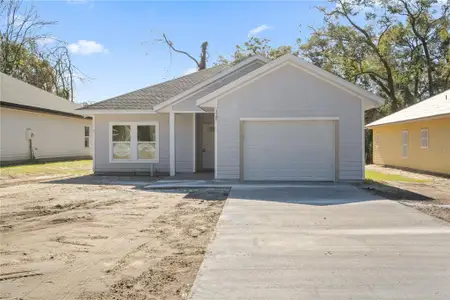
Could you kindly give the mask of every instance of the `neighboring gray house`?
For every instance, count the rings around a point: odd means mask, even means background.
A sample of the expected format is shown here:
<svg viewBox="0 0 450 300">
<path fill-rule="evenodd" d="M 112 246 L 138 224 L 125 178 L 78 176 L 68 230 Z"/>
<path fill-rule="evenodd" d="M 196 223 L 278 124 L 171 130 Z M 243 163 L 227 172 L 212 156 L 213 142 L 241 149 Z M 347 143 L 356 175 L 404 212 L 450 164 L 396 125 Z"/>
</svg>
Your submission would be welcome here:
<svg viewBox="0 0 450 300">
<path fill-rule="evenodd" d="M 83 116 L 80 112 L 75 110 L 83 105 L 74 103 L 0 72 L 0 163 L 3 165 L 22 162 L 34 159 L 43 161 L 77 159 L 86 159 L 91 157 L 91 144 L 92 118 Z"/>
<path fill-rule="evenodd" d="M 233 66 L 218 66 L 116 97 L 82 108 L 79 112 L 94 116 L 94 170 L 98 173 L 149 173 L 152 164 L 156 172 L 171 174 L 204 171 L 214 171 L 215 179 L 250 180 L 278 180 L 319 181 L 360 180 L 364 178 L 364 110 L 383 104 L 383 99 L 292 55 L 286 55 L 273 61 L 257 56 L 249 58 Z"/>
</svg>

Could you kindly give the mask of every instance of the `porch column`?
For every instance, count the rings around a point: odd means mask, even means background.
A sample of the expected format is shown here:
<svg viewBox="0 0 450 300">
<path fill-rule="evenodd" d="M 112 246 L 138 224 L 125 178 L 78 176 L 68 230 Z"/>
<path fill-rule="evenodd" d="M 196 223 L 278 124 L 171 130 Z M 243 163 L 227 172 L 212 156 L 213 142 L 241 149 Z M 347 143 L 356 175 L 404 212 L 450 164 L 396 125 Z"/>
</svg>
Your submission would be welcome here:
<svg viewBox="0 0 450 300">
<path fill-rule="evenodd" d="M 169 134 L 169 142 L 170 172 L 170 176 L 175 176 L 176 171 L 175 164 L 175 114 L 174 112 L 170 112 L 169 127 L 170 127 Z"/>
</svg>

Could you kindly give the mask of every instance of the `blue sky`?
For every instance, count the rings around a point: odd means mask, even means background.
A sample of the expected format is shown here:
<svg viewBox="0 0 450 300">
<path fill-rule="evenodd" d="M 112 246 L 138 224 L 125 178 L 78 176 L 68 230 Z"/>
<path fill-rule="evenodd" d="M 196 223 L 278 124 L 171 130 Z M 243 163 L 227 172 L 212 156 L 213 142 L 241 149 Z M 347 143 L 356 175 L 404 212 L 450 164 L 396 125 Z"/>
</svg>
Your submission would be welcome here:
<svg viewBox="0 0 450 300">
<path fill-rule="evenodd" d="M 49 30 L 53 36 L 69 43 L 75 65 L 91 78 L 88 82 L 77 84 L 76 102 L 95 102 L 179 76 L 194 68 L 195 64 L 183 56 L 173 54 L 171 59 L 168 49 L 162 44 L 154 41 L 164 32 L 175 42 L 176 46 L 198 56 L 201 42 L 209 41 L 210 66 L 221 55 L 230 55 L 234 50 L 234 46 L 246 41 L 251 30 L 258 28 L 267 28 L 254 35 L 270 39 L 273 45 L 289 44 L 294 45 L 298 37 L 304 38 L 309 34 L 308 25 L 319 26 L 322 22 L 322 16 L 314 7 L 318 5 L 327 5 L 327 1 L 265 2 L 225 2 L 211 1 L 207 2 L 139 1 L 105 1 L 73 0 L 69 1 L 35 1 L 34 4 L 43 20 L 53 20 L 59 22 Z"/>
</svg>

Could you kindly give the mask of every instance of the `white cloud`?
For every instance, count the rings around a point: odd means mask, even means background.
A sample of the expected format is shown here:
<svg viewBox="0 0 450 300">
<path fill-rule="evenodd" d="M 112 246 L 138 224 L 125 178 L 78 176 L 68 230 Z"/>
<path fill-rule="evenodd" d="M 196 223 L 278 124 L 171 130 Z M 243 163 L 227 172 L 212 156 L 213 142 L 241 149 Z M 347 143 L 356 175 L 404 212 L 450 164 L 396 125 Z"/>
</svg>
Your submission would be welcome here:
<svg viewBox="0 0 450 300">
<path fill-rule="evenodd" d="M 55 37 L 44 37 L 39 39 L 38 39 L 37 43 L 42 46 L 54 43 L 56 41 Z"/>
<path fill-rule="evenodd" d="M 264 24 L 250 30 L 248 34 L 249 36 L 253 36 L 270 29 L 272 29 L 273 28 L 269 26 Z"/>
<path fill-rule="evenodd" d="M 87 55 L 95 53 L 108 53 L 109 51 L 103 45 L 96 42 L 94 41 L 80 40 L 75 43 L 69 44 L 68 48 L 72 53 L 76 54 Z"/>
<path fill-rule="evenodd" d="M 191 74 L 197 71 L 197 68 L 193 68 L 195 67 L 191 68 L 189 68 L 183 73 L 183 77 L 185 75 Z"/>
</svg>

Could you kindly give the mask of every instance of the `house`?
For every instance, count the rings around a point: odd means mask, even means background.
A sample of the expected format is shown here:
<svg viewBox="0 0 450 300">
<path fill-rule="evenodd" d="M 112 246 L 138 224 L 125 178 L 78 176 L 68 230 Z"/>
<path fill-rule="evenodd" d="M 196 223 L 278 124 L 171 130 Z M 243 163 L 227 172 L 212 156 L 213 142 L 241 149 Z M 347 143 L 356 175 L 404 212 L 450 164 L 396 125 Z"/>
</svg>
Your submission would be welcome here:
<svg viewBox="0 0 450 300">
<path fill-rule="evenodd" d="M 244 180 L 322 181 L 359 180 L 364 179 L 364 110 L 381 105 L 384 100 L 291 54 L 272 61 L 255 55 L 233 66 L 217 66 L 84 107 L 79 111 L 94 117 L 94 169 L 96 173 L 148 173 L 152 170 L 159 173 L 168 173 L 173 176 L 177 173 L 213 171 L 215 179 Z"/>
<path fill-rule="evenodd" d="M 436 173 L 450 174 L 450 89 L 442 93 L 383 118 L 367 125 L 367 128 L 373 129 L 373 161 L 375 164 L 407 168 Z"/>
<path fill-rule="evenodd" d="M 92 118 L 86 118 L 75 110 L 83 106 L 73 103 L 0 72 L 0 161 L 2 165 L 30 160 L 34 158 L 43 161 L 88 158 L 92 157 L 91 150 Z"/>
</svg>

